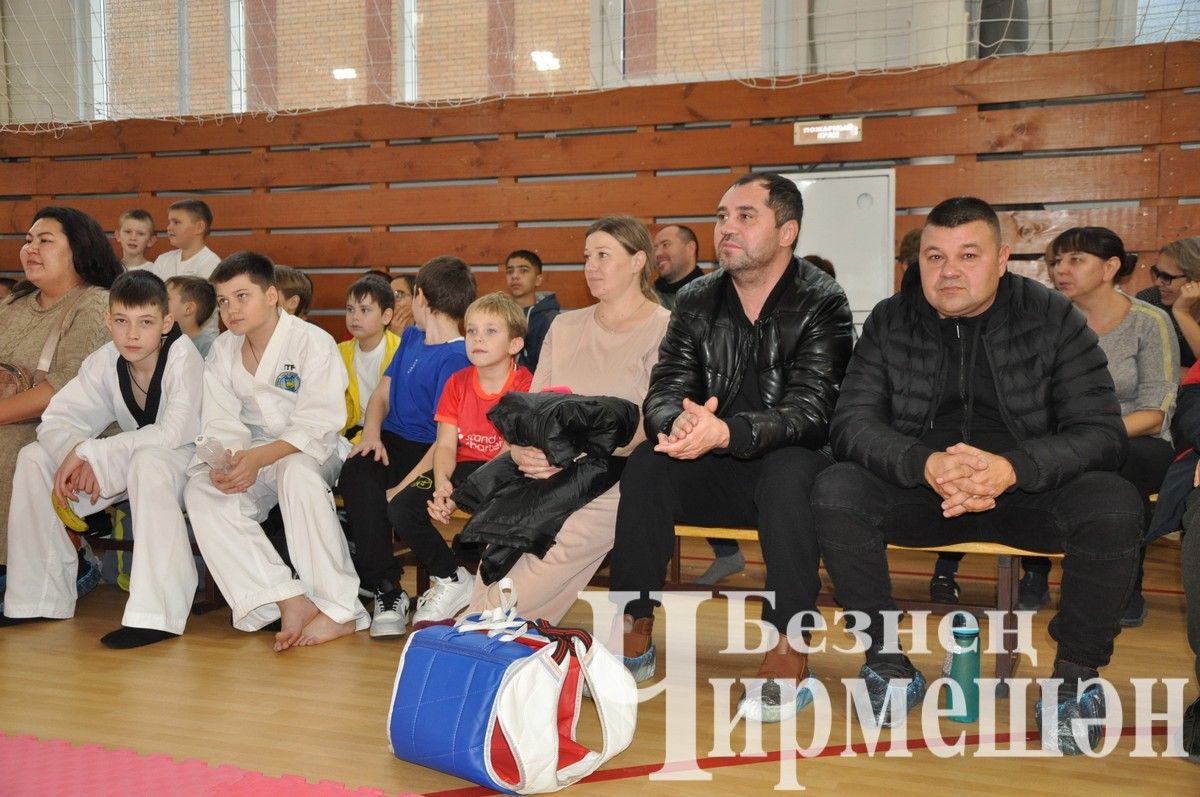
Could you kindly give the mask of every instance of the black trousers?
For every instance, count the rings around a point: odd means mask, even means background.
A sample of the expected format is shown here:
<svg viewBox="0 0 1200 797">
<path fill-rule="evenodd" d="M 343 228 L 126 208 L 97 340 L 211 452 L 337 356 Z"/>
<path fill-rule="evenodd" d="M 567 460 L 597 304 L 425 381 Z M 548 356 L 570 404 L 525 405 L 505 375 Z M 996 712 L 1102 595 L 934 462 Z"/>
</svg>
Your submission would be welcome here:
<svg viewBox="0 0 1200 797">
<path fill-rule="evenodd" d="M 343 498 L 347 516 L 349 537 L 355 546 L 353 560 L 363 588 L 372 590 L 393 588 L 397 583 L 401 574 L 393 554 L 392 534 L 385 492 L 400 482 L 417 464 L 429 448 L 429 444 L 413 442 L 384 430 L 381 437 L 388 455 L 388 465 L 375 461 L 372 456 L 356 456 L 347 460 L 339 476 L 338 489 Z"/>
<path fill-rule="evenodd" d="M 1058 646 L 1057 658 L 1098 669 L 1108 663 L 1119 629 L 1118 617 L 1136 578 L 1143 515 L 1137 491 L 1127 480 L 1112 472 L 1088 472 L 1055 490 L 1039 493 L 1016 491 L 999 496 L 995 510 L 947 519 L 941 515 L 941 498 L 928 487 L 905 488 L 889 483 L 854 463 L 838 463 L 820 474 L 813 489 L 812 504 L 822 553 L 837 596 L 844 609 L 865 611 L 871 618 L 870 634 L 875 647 L 882 643 L 883 631 L 880 612 L 895 609 L 886 554 L 886 543 L 926 546 L 968 541 L 995 541 L 1034 551 L 1064 552 L 1061 608 L 1048 627 Z"/>
<path fill-rule="evenodd" d="M 1175 454 L 1173 446 L 1162 438 L 1142 436 L 1130 439 L 1126 460 L 1117 473 L 1135 487 L 1141 500 L 1143 515 L 1143 535 L 1149 526 L 1154 511 L 1149 498 L 1159 490 Z M 1021 561 L 1025 571 L 1047 574 L 1051 571 L 1051 560 L 1044 557 L 1024 556 Z M 936 570 L 939 574 L 952 575 L 957 569 L 957 563 L 964 555 L 959 553 L 939 553 L 939 565 Z M 1136 588 L 1140 591 L 1143 574 L 1139 566 Z M 943 560 L 953 562 L 950 568 L 942 565 Z M 1144 548 L 1139 559 L 1144 559 L 1145 553 Z"/>
<path fill-rule="evenodd" d="M 610 560 L 611 590 L 643 593 L 641 598 L 631 602 L 625 610 L 635 617 L 651 616 L 655 604 L 644 594 L 664 587 L 666 567 L 674 552 L 674 523 L 716 527 L 756 526 L 767 569 L 766 589 L 775 593 L 774 606 L 764 604 L 762 618 L 783 632 L 795 612 L 815 609 L 815 599 L 820 589 L 819 555 L 808 498 L 815 477 L 833 461 L 825 453 L 799 447 L 780 448 L 754 460 L 739 460 L 730 456 L 709 454 L 695 460 L 676 460 L 653 451 L 653 443 L 646 441 L 631 453 L 620 481 L 621 497 L 617 516 L 614 548 Z"/>
<path fill-rule="evenodd" d="M 426 569 L 431 576 L 444 578 L 454 575 L 457 567 L 453 552 L 440 533 L 434 526 L 428 512 L 427 503 L 433 495 L 434 486 L 433 473 L 429 471 L 417 478 L 391 500 L 387 510 L 389 521 L 398 538 L 408 544 L 417 559 Z M 452 485 L 457 486 L 486 462 L 480 461 L 457 462 L 451 478 Z"/>
</svg>

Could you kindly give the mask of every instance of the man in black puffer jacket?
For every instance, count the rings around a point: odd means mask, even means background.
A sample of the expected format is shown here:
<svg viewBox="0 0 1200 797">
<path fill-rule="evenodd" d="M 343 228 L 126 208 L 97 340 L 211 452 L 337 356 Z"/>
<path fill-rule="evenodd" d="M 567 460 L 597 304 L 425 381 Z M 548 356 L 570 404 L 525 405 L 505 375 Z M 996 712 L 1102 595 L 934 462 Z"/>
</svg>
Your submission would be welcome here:
<svg viewBox="0 0 1200 797">
<path fill-rule="evenodd" d="M 757 527 L 767 569 L 766 588 L 774 593 L 774 605 L 764 605 L 763 619 L 780 631 L 779 644 L 767 655 L 759 674 L 767 681 L 760 696 L 743 696 L 743 711 L 748 717 L 777 722 L 784 711 L 794 713 L 812 697 L 806 689 L 781 697 L 780 682 L 807 678 L 807 658 L 787 643 L 786 628 L 795 612 L 815 609 L 819 555 L 807 496 L 814 478 L 831 460 L 819 450 L 826 444 L 828 423 L 852 346 L 852 319 L 847 299 L 837 283 L 816 267 L 792 256 L 804 207 L 796 184 L 775 174 L 751 174 L 738 180 L 725 194 L 718 208 L 714 239 L 721 268 L 680 290 L 643 407 L 647 440 L 629 458 L 622 476 L 610 581 L 613 590 L 643 594 L 626 607 L 625 661 L 639 681 L 651 677 L 655 671 L 656 651 L 651 642 L 654 605 L 644 594 L 663 587 L 665 570 L 673 551 L 674 523 Z"/>
<path fill-rule="evenodd" d="M 1095 684 L 1080 695 L 1076 688 L 1110 660 L 1123 602 L 1136 577 L 1141 510 L 1135 489 L 1113 472 L 1123 460 L 1127 440 L 1106 359 L 1083 316 L 1064 295 L 1006 271 L 1008 248 L 1001 245 L 999 219 L 986 201 L 955 197 L 933 208 L 923 228 L 918 267 L 907 270 L 900 293 L 880 303 L 868 318 L 845 379 L 831 427 L 831 443 L 839 463 L 819 475 L 812 497 L 822 552 L 838 598 L 845 609 L 865 611 L 871 619 L 868 660 L 861 670 L 878 722 L 891 726 L 904 718 L 889 715 L 888 682 L 908 680 L 908 709 L 921 700 L 925 681 L 900 650 L 885 647 L 884 612 L 894 610 L 884 542 L 921 547 L 987 539 L 1035 551 L 1065 552 L 1060 611 L 1049 626 L 1058 646 L 1053 675 L 1065 680 L 1060 692 L 1058 741 L 1064 753 L 1081 753 L 1070 731 L 1071 718 L 1103 716 L 1103 691 Z M 1099 727 L 1090 728 L 1089 746 L 1099 744 Z"/>
</svg>

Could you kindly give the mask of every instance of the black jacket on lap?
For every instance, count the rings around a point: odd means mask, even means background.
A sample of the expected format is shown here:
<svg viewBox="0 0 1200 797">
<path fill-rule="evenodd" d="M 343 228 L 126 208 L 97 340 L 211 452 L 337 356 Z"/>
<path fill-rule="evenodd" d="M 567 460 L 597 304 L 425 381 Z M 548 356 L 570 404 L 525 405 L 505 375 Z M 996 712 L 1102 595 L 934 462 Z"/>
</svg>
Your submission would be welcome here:
<svg viewBox="0 0 1200 797">
<path fill-rule="evenodd" d="M 807 261 L 793 259 L 782 279 L 792 282 L 782 292 L 777 303 L 748 330 L 731 318 L 726 305 L 727 292 L 736 290 L 728 273 L 721 269 L 696 280 L 680 291 L 654 367 L 643 409 L 647 437 L 653 441 L 660 432 L 668 435 L 685 397 L 701 405 L 712 395 L 718 399 L 717 413 L 730 427 L 729 453 L 740 458 L 756 458 L 782 446 L 797 445 L 818 449 L 827 442 L 828 424 L 852 347 L 852 316 L 845 294 L 833 279 Z M 765 410 L 727 414 L 727 409 L 739 392 L 744 378 L 756 378 Z"/>
<path fill-rule="evenodd" d="M 566 518 L 617 483 L 625 460 L 611 456 L 613 450 L 630 442 L 639 423 L 637 406 L 626 400 L 607 396 L 593 397 L 554 393 L 506 393 L 487 415 L 509 444 L 538 447 L 561 472 L 543 480 L 524 476 L 507 452 L 480 467 L 452 493 L 457 506 L 473 514 L 460 536 L 461 542 L 485 545 L 479 570 L 485 583 L 491 584 L 506 574 L 524 552 L 544 557 Z"/>
<path fill-rule="evenodd" d="M 1145 538 L 1148 543 L 1164 535 L 1180 529 L 1185 511 L 1185 504 L 1194 487 L 1194 478 L 1200 450 L 1200 383 L 1189 382 L 1193 375 L 1190 371 L 1178 389 L 1176 406 L 1171 425 L 1172 438 L 1178 448 L 1185 450 L 1169 467 L 1159 491 L 1154 513 Z"/>
<path fill-rule="evenodd" d="M 982 344 L 996 386 L 1003 423 L 1018 443 L 1015 450 L 991 452 L 1011 461 L 1018 479 L 1014 488 L 1035 493 L 1053 489 L 1090 470 L 1117 470 L 1123 461 L 1128 441 L 1105 356 L 1082 314 L 1067 297 L 1025 277 L 1009 273 L 1002 276 Z M 945 389 L 946 353 L 938 327 L 938 315 L 922 293 L 918 268 L 909 268 L 899 293 L 879 303 L 867 320 L 845 378 L 829 435 L 837 459 L 857 462 L 880 477 L 902 487 L 924 485 L 924 463 L 934 451 L 918 439 L 934 417 Z"/>
</svg>

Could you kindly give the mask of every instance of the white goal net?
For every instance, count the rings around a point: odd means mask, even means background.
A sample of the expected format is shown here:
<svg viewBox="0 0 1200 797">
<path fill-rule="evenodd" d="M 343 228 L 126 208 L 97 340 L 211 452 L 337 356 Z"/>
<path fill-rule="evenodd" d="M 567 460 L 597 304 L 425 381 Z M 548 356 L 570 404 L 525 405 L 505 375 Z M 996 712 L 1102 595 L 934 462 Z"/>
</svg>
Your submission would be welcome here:
<svg viewBox="0 0 1200 797">
<path fill-rule="evenodd" d="M 109 119 L 293 113 L 373 102 L 424 106 L 478 102 L 504 97 L 587 92 L 630 85 L 737 79 L 770 88 L 884 70 L 904 70 L 970 59 L 1200 38 L 1200 0 L 488 0 L 0 0 L 0 130 L 39 130 Z"/>
</svg>

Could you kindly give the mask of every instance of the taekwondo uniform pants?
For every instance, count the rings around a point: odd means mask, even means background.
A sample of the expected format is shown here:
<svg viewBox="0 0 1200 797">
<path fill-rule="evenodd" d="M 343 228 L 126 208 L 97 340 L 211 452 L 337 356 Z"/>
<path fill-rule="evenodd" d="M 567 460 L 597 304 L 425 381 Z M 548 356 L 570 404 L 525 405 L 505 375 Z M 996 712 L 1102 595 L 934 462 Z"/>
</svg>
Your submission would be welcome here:
<svg viewBox="0 0 1200 797">
<path fill-rule="evenodd" d="M 129 595 L 122 621 L 124 626 L 183 633 L 197 587 L 197 572 L 181 508 L 186 469 L 192 453 L 190 447 L 172 450 L 140 446 L 124 456 L 113 453 L 102 467 L 92 464 L 103 493 L 94 504 L 83 492 L 71 506 L 80 517 L 92 514 L 127 498 L 131 502 L 134 539 Z M 4 615 L 11 617 L 70 618 L 76 608 L 78 555 L 51 503 L 52 481 L 59 465 L 39 442 L 33 442 L 18 453 L 9 523 L 8 578 Z"/>
<path fill-rule="evenodd" d="M 207 469 L 190 477 L 185 490 L 185 501 L 197 542 L 207 565 L 232 610 L 234 627 L 254 632 L 281 617 L 277 602 L 305 594 L 322 613 L 339 623 L 355 621 L 357 631 L 366 628 L 370 621 L 358 598 L 358 580 L 337 515 L 330 486 L 335 482 L 343 461 L 336 455 L 319 464 L 309 455 L 297 451 L 260 470 L 256 482 L 244 493 L 224 494 L 213 485 Z M 259 524 L 276 504 L 280 507 L 288 550 L 298 581 L 270 543 Z"/>
</svg>

